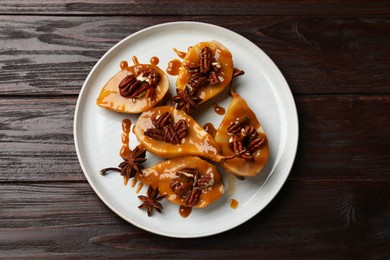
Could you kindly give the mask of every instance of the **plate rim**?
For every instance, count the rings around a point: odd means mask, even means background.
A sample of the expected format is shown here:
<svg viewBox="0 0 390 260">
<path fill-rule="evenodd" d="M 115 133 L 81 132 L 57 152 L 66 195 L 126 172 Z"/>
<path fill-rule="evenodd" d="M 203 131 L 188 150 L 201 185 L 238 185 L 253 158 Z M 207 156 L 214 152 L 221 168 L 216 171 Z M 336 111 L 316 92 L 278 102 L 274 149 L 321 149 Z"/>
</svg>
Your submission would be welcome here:
<svg viewBox="0 0 390 260">
<path fill-rule="evenodd" d="M 152 233 L 167 237 L 182 238 L 197 238 L 215 235 L 222 233 L 237 227 L 248 221 L 265 209 L 280 191 L 291 172 L 295 160 L 298 147 L 299 137 L 299 120 L 295 101 L 291 90 L 285 78 L 280 70 L 274 62 L 261 48 L 245 37 L 229 29 L 216 25 L 202 22 L 188 21 L 178 21 L 172 22 L 163 23 L 147 27 L 129 35 L 112 46 L 96 63 L 89 73 L 82 86 L 77 99 L 74 115 L 73 130 L 74 141 L 77 157 L 81 168 L 90 186 L 107 207 L 124 220 L 129 223 L 139 228 Z M 291 127 L 296 134 L 292 138 L 296 141 L 292 143 L 294 146 L 289 160 L 284 162 L 287 173 L 270 195 L 270 199 L 264 203 L 264 206 L 236 224 L 217 231 L 205 232 L 201 234 L 180 234 L 163 232 L 149 228 L 137 222 L 133 221 L 123 214 L 107 201 L 105 197 L 100 192 L 88 175 L 86 168 L 81 157 L 81 155 L 77 133 L 81 102 L 86 91 L 86 86 L 95 71 L 103 61 L 108 56 L 125 42 L 132 38 L 149 30 L 152 30 L 161 27 L 176 25 L 181 25 L 198 25 L 224 31 L 226 33 L 231 34 L 244 40 L 261 52 L 267 60 L 268 64 L 272 66 L 273 71 L 280 75 L 280 80 L 282 80 L 285 93 L 288 100 L 288 107 L 290 112 L 295 116 Z"/>
</svg>

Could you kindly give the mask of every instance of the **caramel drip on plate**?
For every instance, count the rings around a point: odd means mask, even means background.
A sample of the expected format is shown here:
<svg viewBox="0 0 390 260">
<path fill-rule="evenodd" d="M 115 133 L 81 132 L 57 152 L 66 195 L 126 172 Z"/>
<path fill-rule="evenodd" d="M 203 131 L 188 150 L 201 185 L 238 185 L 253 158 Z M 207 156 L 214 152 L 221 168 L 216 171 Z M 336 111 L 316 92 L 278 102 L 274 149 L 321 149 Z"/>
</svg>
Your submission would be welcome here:
<svg viewBox="0 0 390 260">
<path fill-rule="evenodd" d="M 156 64 L 157 66 L 159 62 L 159 58 L 155 56 L 153 56 L 150 60 L 150 62 L 151 64 L 156 66 Z"/>
<path fill-rule="evenodd" d="M 129 141 L 129 135 L 132 122 L 128 119 L 123 119 L 122 122 L 122 132 L 121 136 L 122 146 L 120 152 L 120 156 L 123 157 L 129 156 L 130 152 Z"/>
<path fill-rule="evenodd" d="M 187 53 L 182 51 L 180 51 L 175 48 L 173 48 L 174 51 L 178 56 L 179 57 L 182 59 L 186 56 Z"/>
<path fill-rule="evenodd" d="M 143 183 L 141 182 L 140 182 L 137 187 L 136 192 L 136 194 L 138 194 L 142 188 L 143 187 Z"/>
<path fill-rule="evenodd" d="M 182 65 L 181 61 L 177 59 L 176 59 L 169 61 L 168 66 L 166 69 L 166 71 L 169 75 L 176 76 L 179 74 L 181 65 Z"/>
<path fill-rule="evenodd" d="M 137 183 L 137 179 L 135 178 L 133 178 L 131 185 L 132 188 L 134 188 Z"/>
<path fill-rule="evenodd" d="M 186 218 L 190 215 L 192 211 L 192 207 L 180 206 L 179 211 L 180 216 L 184 218 Z"/>
<path fill-rule="evenodd" d="M 120 66 L 121 70 L 123 70 L 128 67 L 128 62 L 126 61 L 121 61 Z"/>
<path fill-rule="evenodd" d="M 139 65 L 140 64 L 137 57 L 135 55 L 134 57 L 133 55 L 132 60 L 134 64 L 135 65 Z"/>
<path fill-rule="evenodd" d="M 230 199 L 229 204 L 230 204 L 230 208 L 235 209 L 238 207 L 239 202 L 235 199 Z"/>
<path fill-rule="evenodd" d="M 208 122 L 209 123 L 204 124 L 203 129 L 213 137 L 215 137 L 215 135 L 217 131 L 212 123 Z"/>
<path fill-rule="evenodd" d="M 213 105 L 214 111 L 219 115 L 224 115 L 225 113 L 225 108 L 224 108 L 220 106 L 216 103 L 214 101 Z"/>
</svg>

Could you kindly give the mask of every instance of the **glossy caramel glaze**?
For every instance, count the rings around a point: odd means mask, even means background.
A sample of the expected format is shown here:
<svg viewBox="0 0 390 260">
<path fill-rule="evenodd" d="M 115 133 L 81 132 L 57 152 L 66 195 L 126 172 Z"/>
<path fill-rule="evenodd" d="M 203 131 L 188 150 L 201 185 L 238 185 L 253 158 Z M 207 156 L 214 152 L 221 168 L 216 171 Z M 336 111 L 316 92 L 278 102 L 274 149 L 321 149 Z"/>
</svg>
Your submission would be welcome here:
<svg viewBox="0 0 390 260">
<path fill-rule="evenodd" d="M 211 135 L 206 132 L 203 128 L 196 123 L 194 119 L 185 113 L 170 106 L 164 106 L 160 107 L 156 107 L 146 112 L 143 112 L 138 119 L 135 126 L 134 131 L 137 138 L 148 151 L 160 157 L 167 158 L 190 155 L 195 155 L 207 158 L 216 161 L 220 161 L 222 156 L 219 153 L 219 147 Z M 186 136 L 182 139 L 180 144 L 173 144 L 157 140 L 144 135 L 144 132 L 148 129 L 153 127 L 152 119 L 168 111 L 170 112 L 174 122 L 184 119 L 188 125 L 188 131 Z"/>
<path fill-rule="evenodd" d="M 121 70 L 122 70 L 128 67 L 128 62 L 126 61 L 121 61 L 120 66 Z"/>
<path fill-rule="evenodd" d="M 215 135 L 217 131 L 212 123 L 206 123 L 205 125 L 204 123 L 203 129 L 213 137 L 215 137 Z"/>
<path fill-rule="evenodd" d="M 168 66 L 166 69 L 166 72 L 170 75 L 175 76 L 179 75 L 180 69 L 182 64 L 180 60 L 176 59 L 169 61 Z"/>
<path fill-rule="evenodd" d="M 181 217 L 186 218 L 190 215 L 192 211 L 192 207 L 180 206 L 179 209 L 179 213 Z"/>
<path fill-rule="evenodd" d="M 213 105 L 214 111 L 219 115 L 224 115 L 225 113 L 225 108 L 222 108 L 224 107 L 218 105 L 218 104 L 214 102 Z"/>
<path fill-rule="evenodd" d="M 132 122 L 128 119 L 123 119 L 122 122 L 122 129 L 121 138 L 122 146 L 120 152 L 120 156 L 123 158 L 129 156 L 130 152 L 129 141 L 129 135 Z"/>
<path fill-rule="evenodd" d="M 203 48 L 207 46 L 212 50 L 212 54 L 213 58 L 217 60 L 221 66 L 221 72 L 218 72 L 218 76 L 220 76 L 220 82 L 215 85 L 209 86 L 204 86 L 199 89 L 198 96 L 204 99 L 199 103 L 202 103 L 210 99 L 224 90 L 228 86 L 232 79 L 233 71 L 233 66 L 232 55 L 228 49 L 221 44 L 215 41 L 210 41 L 208 42 L 202 42 L 194 46 L 188 48 L 188 51 L 183 61 L 183 65 L 180 69 L 179 77 L 177 79 L 176 83 L 176 87 L 180 89 L 184 89 L 187 84 L 191 74 L 185 67 L 186 64 L 195 63 L 199 63 L 199 56 Z"/>
<path fill-rule="evenodd" d="M 106 84 L 101 91 L 96 103 L 99 106 L 111 110 L 124 113 L 140 113 L 148 110 L 157 104 L 165 95 L 169 88 L 169 81 L 167 75 L 158 67 L 154 65 L 150 64 L 139 64 L 124 68 L 119 72 L 112 77 Z M 148 98 L 146 94 L 143 98 L 127 98 L 120 95 L 119 90 L 119 83 L 127 76 L 131 74 L 136 74 L 136 72 L 142 69 L 147 69 L 151 68 L 157 71 L 160 75 L 160 81 L 157 85 L 154 94 Z M 134 63 L 139 61 L 135 58 Z"/>
<path fill-rule="evenodd" d="M 186 56 L 187 53 L 186 52 L 180 51 L 175 48 L 173 48 L 174 52 L 182 59 Z"/>
<path fill-rule="evenodd" d="M 192 207 L 199 208 L 204 208 L 219 198 L 224 193 L 224 187 L 221 175 L 220 174 L 215 166 L 195 156 L 188 156 L 186 157 L 179 157 L 170 159 L 157 164 L 150 168 L 144 169 L 141 173 L 136 175 L 136 178 L 146 185 L 151 185 L 154 187 L 158 187 L 160 194 L 165 195 L 167 199 L 174 203 L 184 206 L 186 206 L 185 200 L 180 196 L 175 194 L 170 187 L 171 181 L 180 177 L 176 175 L 176 172 L 185 168 L 195 168 L 199 170 L 203 176 L 213 178 L 214 182 L 212 186 L 204 188 L 201 196 L 198 202 Z"/>
<path fill-rule="evenodd" d="M 232 209 L 236 209 L 238 206 L 239 202 L 235 199 L 230 199 L 229 204 Z"/>
<path fill-rule="evenodd" d="M 222 162 L 221 166 L 228 172 L 238 176 L 255 176 L 262 170 L 269 157 L 269 149 L 268 140 L 260 123 L 257 119 L 255 114 L 249 107 L 244 99 L 237 93 L 232 93 L 232 100 L 227 112 L 219 127 L 214 140 L 220 145 L 222 155 L 228 156 L 234 154 L 229 142 L 230 135 L 228 134 L 227 129 L 231 123 L 244 116 L 248 116 L 250 120 L 250 125 L 254 126 L 261 138 L 264 138 L 264 142 L 260 149 L 253 153 L 254 160 L 247 160 L 238 157 Z"/>
<path fill-rule="evenodd" d="M 122 122 L 122 129 L 121 138 L 122 146 L 120 150 L 120 156 L 123 158 L 127 158 L 130 154 L 130 150 L 129 135 L 132 122 L 128 119 L 123 119 Z M 125 174 L 124 177 L 124 185 L 128 185 L 127 184 L 129 180 Z"/>
<path fill-rule="evenodd" d="M 159 58 L 155 56 L 153 56 L 150 60 L 150 64 L 157 66 L 159 62 Z"/>
</svg>

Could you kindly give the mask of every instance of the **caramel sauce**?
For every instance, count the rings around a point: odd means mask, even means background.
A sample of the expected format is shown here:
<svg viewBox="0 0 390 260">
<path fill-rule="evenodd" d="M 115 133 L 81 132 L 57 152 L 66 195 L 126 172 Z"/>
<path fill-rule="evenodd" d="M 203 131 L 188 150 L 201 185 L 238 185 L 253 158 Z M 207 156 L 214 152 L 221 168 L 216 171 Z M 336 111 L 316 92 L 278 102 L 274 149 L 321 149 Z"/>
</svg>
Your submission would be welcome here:
<svg viewBox="0 0 390 260">
<path fill-rule="evenodd" d="M 222 107 L 217 104 L 218 103 L 213 102 L 213 107 L 215 112 L 219 115 L 224 115 L 225 113 L 225 108 Z"/>
<path fill-rule="evenodd" d="M 123 158 L 128 157 L 130 154 L 130 152 L 129 135 L 132 122 L 128 119 L 123 119 L 122 122 L 122 129 L 121 138 L 122 146 L 120 150 L 120 156 Z M 124 185 L 128 185 L 127 184 L 129 180 L 125 175 L 124 177 Z"/>
<path fill-rule="evenodd" d="M 166 70 L 166 72 L 170 75 L 175 76 L 179 75 L 180 69 L 182 64 L 180 60 L 176 59 L 169 61 L 168 66 Z"/>
<path fill-rule="evenodd" d="M 268 140 L 259 121 L 257 119 L 255 114 L 249 107 L 244 99 L 242 99 L 240 95 L 236 93 L 232 93 L 232 100 L 227 112 L 219 127 L 215 137 L 216 142 L 220 145 L 222 154 L 226 156 L 233 155 L 234 153 L 229 142 L 230 135 L 228 134 L 227 129 L 231 123 L 244 116 L 248 116 L 250 120 L 250 124 L 255 128 L 258 133 L 259 137 L 264 138 L 265 142 L 260 149 L 253 153 L 254 159 L 252 160 L 247 160 L 237 157 L 230 160 L 227 160 L 221 163 L 222 167 L 228 172 L 242 176 L 255 176 L 261 171 L 269 157 L 269 149 Z"/>
<path fill-rule="evenodd" d="M 174 51 L 178 56 L 179 57 L 182 59 L 186 56 L 187 53 L 182 51 L 180 51 L 175 48 L 173 48 Z"/>
<path fill-rule="evenodd" d="M 130 152 L 129 141 L 129 135 L 132 122 L 128 119 L 123 119 L 122 122 L 122 131 L 121 136 L 122 146 L 120 151 L 120 155 L 121 157 L 125 157 L 129 156 Z"/>
<path fill-rule="evenodd" d="M 211 159 L 215 161 L 220 160 L 221 156 L 219 153 L 219 147 L 214 140 L 212 136 L 207 133 L 202 127 L 195 122 L 195 120 L 182 111 L 176 109 L 170 106 L 163 106 L 161 107 L 156 107 L 148 111 L 141 114 L 137 121 L 134 131 L 137 137 L 146 149 L 152 152 L 156 155 L 163 158 L 167 158 L 190 155 L 197 155 Z M 189 127 L 188 132 L 181 144 L 173 144 L 157 140 L 144 135 L 144 133 L 147 129 L 155 127 L 153 126 L 152 119 L 168 111 L 171 113 L 172 118 L 175 123 L 182 119 L 185 120 Z"/>
<path fill-rule="evenodd" d="M 215 135 L 217 131 L 212 123 L 206 123 L 203 127 L 203 129 L 213 137 L 215 137 Z"/>
<path fill-rule="evenodd" d="M 97 100 L 97 105 L 101 107 L 119 112 L 126 113 L 139 113 L 147 110 L 156 105 L 165 95 L 169 88 L 169 81 L 167 75 L 158 67 L 151 64 L 139 64 L 137 58 L 133 56 L 133 61 L 136 65 L 125 68 L 113 76 L 106 84 L 101 91 Z M 132 74 L 135 75 L 137 74 L 136 70 L 143 69 L 148 69 L 152 68 L 157 71 L 160 75 L 160 81 L 157 85 L 153 96 L 148 99 L 146 94 L 144 98 L 136 98 L 132 99 L 121 96 L 119 92 L 119 85 L 122 80 L 127 76 Z"/>
<path fill-rule="evenodd" d="M 134 65 L 139 65 L 140 64 L 137 57 L 135 56 L 133 56 L 132 59 Z"/>
<path fill-rule="evenodd" d="M 142 188 L 144 184 L 141 182 L 140 182 L 137 187 L 136 192 L 136 194 L 138 194 Z"/>
<path fill-rule="evenodd" d="M 239 202 L 235 199 L 230 199 L 229 204 L 232 209 L 236 209 L 238 206 Z"/>
<path fill-rule="evenodd" d="M 199 55 L 204 47 L 208 46 L 212 51 L 213 59 L 217 61 L 221 66 L 221 72 L 217 72 L 220 79 L 220 82 L 214 85 L 201 87 L 198 92 L 199 97 L 203 99 L 200 103 L 202 103 L 210 99 L 224 90 L 228 86 L 232 79 L 233 71 L 233 66 L 232 55 L 228 49 L 221 44 L 215 41 L 210 41 L 208 42 L 202 42 L 196 45 L 189 48 L 187 53 L 182 63 L 183 65 L 180 69 L 179 75 L 176 82 L 176 87 L 180 89 L 184 89 L 188 82 L 192 74 L 191 72 L 187 70 L 184 66 L 186 64 L 195 63 L 199 64 Z"/>
<path fill-rule="evenodd" d="M 131 187 L 134 188 L 137 183 L 137 179 L 135 178 L 134 177 L 131 183 Z"/>
<path fill-rule="evenodd" d="M 159 62 L 159 58 L 155 56 L 153 56 L 150 60 L 150 62 L 151 64 L 156 66 L 156 64 L 157 66 Z"/>
<path fill-rule="evenodd" d="M 222 178 L 217 169 L 213 164 L 194 156 L 189 156 L 185 157 L 177 157 L 162 162 L 150 168 L 144 169 L 136 178 L 146 185 L 151 185 L 154 187 L 158 187 L 160 194 L 165 195 L 167 199 L 179 205 L 186 206 L 185 199 L 175 194 L 170 187 L 171 180 L 181 178 L 175 174 L 178 171 L 185 168 L 192 168 L 196 167 L 205 177 L 212 177 L 214 180 L 214 184 L 210 187 L 205 188 L 199 200 L 194 206 L 196 208 L 201 208 L 205 207 L 219 198 L 224 193 L 224 187 Z"/>
<path fill-rule="evenodd" d="M 190 215 L 192 211 L 192 207 L 180 206 L 179 209 L 179 213 L 181 217 L 186 218 Z"/>
<path fill-rule="evenodd" d="M 120 66 L 121 70 L 123 70 L 128 67 L 128 62 L 126 61 L 121 61 Z"/>
</svg>

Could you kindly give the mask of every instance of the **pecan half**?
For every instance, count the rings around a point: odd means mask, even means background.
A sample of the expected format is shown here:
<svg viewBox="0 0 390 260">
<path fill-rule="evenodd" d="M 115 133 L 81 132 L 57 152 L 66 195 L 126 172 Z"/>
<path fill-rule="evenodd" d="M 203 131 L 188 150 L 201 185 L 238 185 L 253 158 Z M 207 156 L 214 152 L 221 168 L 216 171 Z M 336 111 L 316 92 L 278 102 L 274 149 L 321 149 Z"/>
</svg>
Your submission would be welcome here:
<svg viewBox="0 0 390 260">
<path fill-rule="evenodd" d="M 199 188 L 193 188 L 191 191 L 191 192 L 187 197 L 185 201 L 187 205 L 192 207 L 193 206 L 198 202 L 202 193 L 202 190 Z"/>
<path fill-rule="evenodd" d="M 124 97 L 137 98 L 144 96 L 144 92 L 149 91 L 147 95 L 148 98 L 153 95 L 155 90 L 155 86 L 159 83 L 160 79 L 160 75 L 155 69 L 149 68 L 150 69 L 145 69 L 138 71 L 136 75 L 131 74 L 127 76 L 120 82 L 118 87 L 120 95 Z"/>
<path fill-rule="evenodd" d="M 165 135 L 159 130 L 154 128 L 150 128 L 148 129 L 144 132 L 144 136 L 145 135 L 153 139 L 161 141 L 166 141 Z"/>
<path fill-rule="evenodd" d="M 152 122 L 155 127 L 161 129 L 165 126 L 171 123 L 172 119 L 170 114 L 171 113 L 167 111 L 161 115 L 160 115 L 153 120 Z"/>
<path fill-rule="evenodd" d="M 249 160 L 253 160 L 254 158 L 253 153 L 258 150 L 265 141 L 264 138 L 261 138 L 254 127 L 250 125 L 248 125 L 250 120 L 248 116 L 243 116 L 231 124 L 227 129 L 228 132 L 231 136 L 229 140 L 231 147 L 235 154 L 244 159 Z"/>
<path fill-rule="evenodd" d="M 195 72 L 197 73 L 192 74 L 189 79 L 188 84 L 189 85 L 190 85 L 192 89 L 197 89 L 208 84 L 209 83 L 209 79 L 207 75 L 206 76 L 199 72 Z"/>
<path fill-rule="evenodd" d="M 250 120 L 248 116 L 244 116 L 238 119 L 227 128 L 228 133 L 233 134 L 233 133 L 235 134 L 239 133 L 244 126 L 249 123 L 249 119 Z"/>
<path fill-rule="evenodd" d="M 176 134 L 177 134 L 179 139 L 181 139 L 185 137 L 188 131 L 188 126 L 185 120 L 183 119 L 182 119 L 177 122 L 176 122 L 174 130 L 175 130 Z"/>
<path fill-rule="evenodd" d="M 181 182 L 178 180 L 172 180 L 170 184 L 170 187 L 173 192 L 177 195 L 181 197 L 187 197 L 190 192 L 191 192 L 193 185 L 193 183 L 189 181 L 187 182 Z"/>
<path fill-rule="evenodd" d="M 174 144 L 179 144 L 183 138 L 187 135 L 188 130 L 188 126 L 185 120 L 180 120 L 174 124 L 173 120 L 169 111 L 168 111 L 152 120 L 154 127 L 148 129 L 144 131 L 144 135 L 157 140 L 166 142 Z"/>
<path fill-rule="evenodd" d="M 141 85 L 141 82 L 137 80 L 135 76 L 133 75 L 127 75 L 119 84 L 119 89 L 120 95 L 124 97 L 128 97 L 132 95 L 137 88 Z"/>
<path fill-rule="evenodd" d="M 209 72 L 211 70 L 212 52 L 210 48 L 206 46 L 201 50 L 200 57 L 200 73 L 205 74 Z"/>
<path fill-rule="evenodd" d="M 180 196 L 184 199 L 187 206 L 194 206 L 199 200 L 204 189 L 213 185 L 214 185 L 214 178 L 206 176 L 202 176 L 201 172 L 195 168 L 184 168 L 176 172 L 176 176 L 180 177 L 171 181 L 170 187 L 174 193 Z"/>
<path fill-rule="evenodd" d="M 166 141 L 167 141 L 173 144 L 179 144 L 180 142 L 179 136 L 177 134 L 175 130 L 173 125 L 169 124 L 171 125 L 167 125 L 167 127 L 163 128 L 166 130 L 164 130 Z"/>
<path fill-rule="evenodd" d="M 155 70 L 151 68 L 143 70 L 142 70 L 137 73 L 137 76 L 140 76 L 144 78 L 148 78 L 147 82 L 149 83 L 147 84 L 154 86 L 158 84 L 160 80 L 160 74 Z"/>
<path fill-rule="evenodd" d="M 247 145 L 247 147 L 249 151 L 249 153 L 252 153 L 259 149 L 260 149 L 261 146 L 264 142 L 265 141 L 264 138 L 257 137 Z"/>
<path fill-rule="evenodd" d="M 211 71 L 209 75 L 209 79 L 210 85 L 214 85 L 219 83 L 220 82 L 218 77 L 215 71 Z"/>
</svg>

